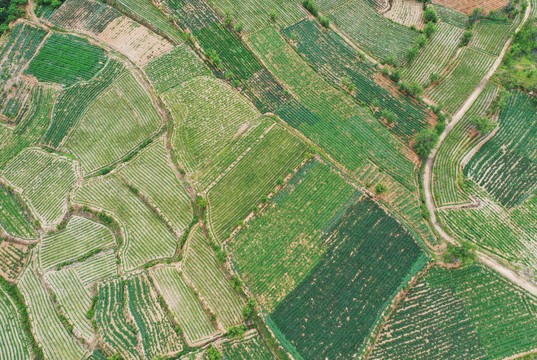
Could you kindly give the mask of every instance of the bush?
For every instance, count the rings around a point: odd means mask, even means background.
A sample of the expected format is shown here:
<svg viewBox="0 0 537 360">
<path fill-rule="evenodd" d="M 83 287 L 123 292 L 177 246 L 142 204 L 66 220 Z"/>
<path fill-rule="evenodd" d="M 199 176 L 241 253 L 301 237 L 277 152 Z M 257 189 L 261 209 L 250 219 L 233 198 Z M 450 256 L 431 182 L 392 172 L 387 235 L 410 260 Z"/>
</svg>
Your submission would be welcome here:
<svg viewBox="0 0 537 360">
<path fill-rule="evenodd" d="M 320 24 L 324 27 L 327 28 L 331 27 L 330 26 L 330 19 L 328 17 L 324 16 L 320 16 L 319 19 Z"/>
<path fill-rule="evenodd" d="M 466 241 L 459 246 L 448 244 L 446 252 L 444 255 L 444 260 L 448 263 L 452 263 L 458 260 L 462 265 L 467 264 L 475 262 L 477 259 L 477 254 L 475 253 L 476 245 Z"/>
<path fill-rule="evenodd" d="M 464 32 L 459 45 L 460 47 L 467 46 L 469 43 L 473 35 L 472 31 L 468 30 Z"/>
<path fill-rule="evenodd" d="M 425 35 L 427 38 L 431 38 L 433 34 L 437 31 L 437 27 L 435 23 L 434 22 L 430 22 L 425 26 L 424 31 Z"/>
<path fill-rule="evenodd" d="M 426 23 L 430 23 L 431 22 L 435 23 L 438 21 L 438 17 L 433 7 L 429 6 L 424 12 L 424 18 Z"/>
<path fill-rule="evenodd" d="M 242 313 L 245 319 L 250 319 L 255 313 L 257 305 L 254 299 L 250 298 L 249 298 L 247 303 L 244 307 Z"/>
<path fill-rule="evenodd" d="M 435 84 L 440 82 L 442 78 L 441 78 L 440 74 L 436 73 L 431 73 L 429 77 L 431 84 Z"/>
<path fill-rule="evenodd" d="M 416 46 L 412 46 L 407 52 L 406 57 L 407 62 L 410 63 L 416 58 L 419 53 L 419 47 L 415 45 Z"/>
<path fill-rule="evenodd" d="M 375 194 L 380 195 L 388 191 L 388 190 L 387 186 L 383 183 L 380 182 L 375 185 L 374 190 Z"/>
<path fill-rule="evenodd" d="M 483 135 L 487 134 L 496 128 L 497 124 L 493 119 L 486 117 L 477 116 L 477 115 L 470 118 L 469 121 L 470 124 L 473 125 L 476 130 L 477 131 Z"/>
<path fill-rule="evenodd" d="M 219 56 L 215 50 L 208 50 L 206 54 L 211 64 L 213 64 L 215 67 L 220 68 L 222 65 L 222 61 Z"/>
<path fill-rule="evenodd" d="M 235 31 L 239 33 L 243 31 L 244 27 L 244 23 L 241 21 L 240 21 L 236 23 L 234 27 Z"/>
<path fill-rule="evenodd" d="M 401 71 L 398 69 L 394 69 L 390 74 L 390 79 L 396 83 L 398 83 L 400 81 L 401 77 Z"/>
<path fill-rule="evenodd" d="M 304 8 L 310 12 L 310 13 L 316 17 L 317 17 L 319 13 L 318 8 L 316 5 L 313 1 L 314 0 L 302 0 L 302 4 Z"/>
<path fill-rule="evenodd" d="M 219 351 L 211 344 L 207 349 L 206 354 L 208 358 L 208 360 L 219 360 L 223 359 L 222 355 L 223 354 Z"/>
<path fill-rule="evenodd" d="M 416 98 L 421 96 L 422 95 L 424 90 L 422 86 L 416 81 L 413 81 L 408 84 L 408 88 L 407 91 L 411 96 L 416 97 Z"/>
<path fill-rule="evenodd" d="M 431 129 L 424 129 L 419 133 L 415 136 L 414 141 L 413 148 L 415 151 L 421 158 L 426 159 L 438 140 L 438 134 Z"/>
<path fill-rule="evenodd" d="M 425 43 L 426 45 L 427 38 L 426 36 L 422 34 L 415 40 L 415 44 L 420 48 L 424 47 Z"/>
<path fill-rule="evenodd" d="M 386 121 L 389 125 L 391 125 L 396 122 L 398 118 L 396 114 L 390 110 L 384 109 L 383 111 L 382 109 L 381 115 Z"/>
<path fill-rule="evenodd" d="M 272 22 L 276 22 L 278 17 L 277 12 L 274 10 L 272 10 L 271 12 L 270 10 L 269 17 Z"/>
<path fill-rule="evenodd" d="M 241 325 L 237 326 L 229 328 L 226 334 L 228 337 L 235 338 L 243 338 L 246 330 L 246 328 L 244 325 Z"/>
</svg>

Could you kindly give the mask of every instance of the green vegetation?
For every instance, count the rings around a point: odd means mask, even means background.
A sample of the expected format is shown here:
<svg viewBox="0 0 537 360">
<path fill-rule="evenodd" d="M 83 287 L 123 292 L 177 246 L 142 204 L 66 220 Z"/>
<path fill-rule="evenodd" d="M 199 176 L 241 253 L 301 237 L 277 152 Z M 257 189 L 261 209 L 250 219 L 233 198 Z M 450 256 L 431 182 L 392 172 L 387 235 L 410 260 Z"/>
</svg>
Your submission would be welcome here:
<svg viewBox="0 0 537 360">
<path fill-rule="evenodd" d="M 477 254 L 475 252 L 477 246 L 467 241 L 459 246 L 451 244 L 448 244 L 447 249 L 444 255 L 444 262 L 449 263 L 457 262 L 464 265 L 476 262 L 477 258 Z"/>
<path fill-rule="evenodd" d="M 4 187 L 0 185 L 0 224 L 8 234 L 25 239 L 31 239 L 37 237 L 37 232 L 29 220 L 23 209 L 14 196 Z"/>
<path fill-rule="evenodd" d="M 426 129 L 421 132 L 415 136 L 413 147 L 417 154 L 423 159 L 427 159 L 430 152 L 436 144 L 438 140 L 438 134 L 432 129 Z"/>
<path fill-rule="evenodd" d="M 22 325 L 19 320 L 19 313 L 13 301 L 7 293 L 0 286 L 0 336 L 3 340 L 3 345 L 0 349 L 0 357 L 8 359 L 21 360 L 29 358 L 29 352 L 26 343 L 25 335 L 23 331 Z"/>
<path fill-rule="evenodd" d="M 317 265 L 286 299 L 280 303 L 271 316 L 278 329 L 278 333 L 292 343 L 300 355 L 305 359 L 350 358 L 363 350 L 363 346 L 384 311 L 400 288 L 427 263 L 427 259 L 406 229 L 368 198 L 364 198 L 350 207 L 327 235 L 330 240 L 330 246 Z M 395 235 L 399 241 L 391 241 Z"/>
<path fill-rule="evenodd" d="M 27 74 L 35 76 L 40 82 L 54 82 L 66 86 L 70 86 L 77 82 L 86 81 L 93 77 L 98 71 L 102 69 L 106 61 L 105 50 L 89 43 L 87 40 L 70 35 L 57 33 L 53 33 L 46 41 L 36 56 L 32 59 L 27 70 Z"/>
</svg>

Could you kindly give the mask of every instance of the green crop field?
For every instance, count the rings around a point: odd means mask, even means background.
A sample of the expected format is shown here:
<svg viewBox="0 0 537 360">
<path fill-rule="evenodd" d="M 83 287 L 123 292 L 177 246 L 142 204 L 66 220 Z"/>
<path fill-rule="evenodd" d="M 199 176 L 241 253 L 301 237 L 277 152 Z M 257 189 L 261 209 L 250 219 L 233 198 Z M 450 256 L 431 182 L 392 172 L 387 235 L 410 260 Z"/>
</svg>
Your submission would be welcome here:
<svg viewBox="0 0 537 360">
<path fill-rule="evenodd" d="M 118 274 L 118 266 L 115 253 L 111 250 L 98 254 L 83 262 L 77 262 L 72 267 L 77 273 L 80 280 L 87 289 L 97 282 L 114 276 Z"/>
<path fill-rule="evenodd" d="M 309 272 L 319 261 L 326 248 L 325 237 L 331 224 L 337 221 L 348 203 L 361 195 L 336 172 L 329 166 L 313 158 L 304 165 L 286 185 L 283 189 L 276 194 L 262 214 L 249 222 L 247 226 L 231 243 L 232 254 L 242 275 L 266 309 L 273 310 L 277 304 L 303 280 Z"/>
<path fill-rule="evenodd" d="M 183 44 L 174 48 L 172 52 L 163 55 L 150 62 L 144 69 L 147 75 L 151 81 L 156 91 L 162 93 L 169 91 L 186 81 L 198 76 L 206 76 L 211 73 L 203 63 L 187 45 Z"/>
<path fill-rule="evenodd" d="M 489 70 L 494 61 L 494 57 L 483 51 L 470 47 L 464 47 L 455 60 L 455 62 L 445 74 L 440 74 L 444 77 L 439 84 L 426 91 L 425 95 L 438 103 L 444 104 L 444 110 L 451 114 L 455 113 L 480 82 Z"/>
<path fill-rule="evenodd" d="M 161 293 L 173 314 L 183 330 L 189 343 L 194 344 L 208 340 L 219 333 L 211 321 L 200 300 L 192 289 L 188 285 L 179 272 L 175 267 L 168 266 L 151 269 L 150 275 L 153 279 L 158 290 Z"/>
<path fill-rule="evenodd" d="M 454 205 L 468 203 L 470 200 L 469 195 L 462 190 L 459 183 L 462 175 L 462 167 L 461 162 L 464 157 L 483 137 L 473 130 L 468 122 L 473 116 L 483 116 L 496 95 L 498 91 L 498 86 L 490 81 L 476 101 L 468 111 L 465 116 L 455 127 L 447 140 L 443 144 L 439 151 L 434 164 L 435 177 L 433 181 L 434 199 L 437 206 Z"/>
<path fill-rule="evenodd" d="M 414 166 L 411 152 L 378 121 L 371 116 L 368 111 L 358 106 L 352 99 L 329 84 L 300 58 L 272 26 L 251 35 L 247 42 L 276 76 L 285 83 L 301 103 L 287 102 L 277 113 L 283 119 L 319 145 L 336 160 L 340 162 L 350 171 L 356 170 L 368 157 L 410 188 L 415 187 L 408 180 L 412 178 Z"/>
<path fill-rule="evenodd" d="M 23 244 L 7 241 L 0 241 L 0 276 L 4 277 L 7 280 L 11 281 L 15 280 L 22 272 L 25 264 L 28 257 L 28 246 Z"/>
<path fill-rule="evenodd" d="M 536 152 L 537 146 L 533 140 L 537 131 L 537 107 L 530 96 L 520 92 L 514 92 L 507 101 L 507 105 L 500 115 L 498 131 L 471 159 L 464 169 L 465 174 L 474 180 L 506 207 L 511 208 L 519 204 L 533 194 L 536 190 L 537 172 L 537 159 Z"/>
<path fill-rule="evenodd" d="M 126 238 L 121 251 L 121 257 L 124 269 L 131 270 L 141 266 L 150 261 L 170 257 L 175 253 L 177 238 L 170 232 L 166 225 L 140 198 L 127 188 L 125 184 L 115 177 L 110 177 L 87 182 L 75 192 L 74 201 L 80 204 L 102 209 L 117 220 L 124 229 Z"/>
<path fill-rule="evenodd" d="M 8 294 L 6 293 L 0 287 L 0 355 L 3 359 L 22 360 L 30 360 L 30 355 L 26 343 L 26 341 L 19 318 L 19 314 L 14 303 L 12 301 Z"/>
<path fill-rule="evenodd" d="M 495 55 L 499 54 L 508 38 L 511 36 L 512 26 L 510 23 L 497 22 L 484 20 L 481 20 L 476 26 L 472 33 L 474 33 L 470 44 L 474 47 L 481 49 L 491 54 Z"/>
<path fill-rule="evenodd" d="M 40 250 L 40 266 L 44 269 L 49 269 L 64 262 L 75 260 L 90 252 L 115 246 L 116 244 L 114 237 L 111 231 L 105 226 L 82 217 L 77 216 L 71 218 L 67 225 L 66 229 L 55 234 L 44 237 Z"/>
<path fill-rule="evenodd" d="M 87 351 L 84 348 L 67 330 L 60 321 L 51 298 L 41 279 L 37 276 L 35 264 L 30 263 L 20 280 L 20 289 L 25 301 L 32 320 L 32 326 L 34 335 L 41 346 L 45 355 L 49 359 L 81 359 Z"/>
<path fill-rule="evenodd" d="M 351 358 L 358 353 L 384 310 L 400 287 L 408 281 L 411 273 L 416 274 L 427 262 L 426 257 L 407 230 L 369 198 L 364 198 L 348 208 L 345 213 L 326 235 L 327 250 L 317 265 L 299 285 L 276 307 L 271 317 L 279 330 L 304 359 Z"/>
<path fill-rule="evenodd" d="M 533 349 L 537 340 L 537 321 L 535 317 L 536 300 L 508 283 L 493 271 L 483 267 L 474 265 L 460 269 L 447 269 L 440 267 L 433 267 L 410 291 L 387 322 L 370 359 L 439 359 L 454 358 L 477 359 L 498 359 L 505 358 Z M 519 329 L 524 329 L 522 337 Z"/>
<path fill-rule="evenodd" d="M 46 224 L 53 224 L 59 222 L 66 211 L 66 196 L 76 182 L 76 178 L 75 165 L 69 160 L 63 157 L 51 154 L 36 148 L 29 148 L 21 153 L 9 163 L 6 166 L 1 173 L 8 183 L 21 191 L 24 198 L 28 203 L 40 221 Z"/>
<path fill-rule="evenodd" d="M 434 4 L 433 7 L 441 21 L 450 25 L 458 27 L 461 29 L 466 29 L 468 25 L 468 17 L 461 13 L 448 7 L 442 6 L 443 5 Z"/>
<path fill-rule="evenodd" d="M 251 359 L 262 360 L 273 360 L 274 356 L 266 346 L 261 337 L 256 333 L 247 336 L 243 339 L 238 341 L 234 340 L 222 342 L 220 345 L 222 352 L 226 359 L 241 360 L 247 360 Z"/>
<path fill-rule="evenodd" d="M 386 59 L 391 56 L 394 56 L 402 62 L 408 49 L 412 47 L 415 40 L 419 35 L 418 32 L 407 27 L 391 21 L 378 12 L 371 4 L 364 0 L 351 0 L 340 6 L 325 13 L 322 5 L 320 10 L 331 19 L 335 25 L 349 37 L 356 44 L 375 57 L 381 59 Z"/>
<path fill-rule="evenodd" d="M 102 168 L 118 160 L 138 146 L 146 139 L 158 131 L 162 123 L 162 119 L 155 108 L 149 95 L 143 87 L 133 75 L 127 73 L 99 96 L 95 100 L 85 111 L 77 126 L 72 132 L 61 149 L 72 154 L 80 159 L 84 172 L 90 173 Z"/>
<path fill-rule="evenodd" d="M 307 59 L 316 69 L 320 73 L 335 85 L 340 86 L 343 78 L 348 78 L 356 87 L 352 95 L 360 101 L 369 104 L 374 101 L 378 101 L 382 108 L 393 112 L 398 118 L 397 122 L 389 128 L 404 141 L 410 141 L 414 134 L 427 125 L 429 115 L 424 107 L 396 90 L 396 88 L 387 81 L 382 81 L 382 75 L 369 63 L 358 59 L 356 51 L 346 44 L 335 32 L 324 30 L 316 22 L 306 19 L 282 30 L 284 35 L 295 43 L 297 51 Z M 376 111 L 376 118 L 381 117 L 381 111 Z"/>
<path fill-rule="evenodd" d="M 230 86 L 219 80 L 209 77 L 197 77 L 175 88 L 164 96 L 164 100 L 171 109 L 177 128 L 175 142 L 181 164 L 189 174 L 203 169 L 231 142 L 244 126 L 259 116 L 258 111 L 241 96 L 233 92 Z"/>
<path fill-rule="evenodd" d="M 284 177 L 300 164 L 307 147 L 299 140 L 284 129 L 279 126 L 275 126 L 244 157 L 211 188 L 208 195 L 210 207 L 210 217 L 212 225 L 212 231 L 218 241 L 228 237 L 230 232 L 244 219 L 261 200 L 273 190 L 279 179 Z"/>
<path fill-rule="evenodd" d="M 428 83 L 431 74 L 441 74 L 455 54 L 458 48 L 462 35 L 464 31 L 457 27 L 441 22 L 438 26 L 438 30 L 420 53 L 418 57 L 403 71 L 403 79 L 410 81 L 417 81 L 423 85 Z"/>
<path fill-rule="evenodd" d="M 56 33 L 47 38 L 43 46 L 29 64 L 27 71 L 28 74 L 34 76 L 41 82 L 52 82 L 68 86 L 70 86 L 77 82 L 89 80 L 103 67 L 106 61 L 106 56 L 105 51 L 101 48 L 90 44 L 87 40 L 73 36 Z"/>
<path fill-rule="evenodd" d="M 31 239 L 37 237 L 37 233 L 34 227 L 33 227 L 23 209 L 14 196 L 6 190 L 7 189 L 0 185 L 0 224 L 6 232 L 14 236 L 25 239 Z"/>
<path fill-rule="evenodd" d="M 233 288 L 230 282 L 221 270 L 207 239 L 199 226 L 195 226 L 192 230 L 187 242 L 182 267 L 185 277 L 189 283 L 193 284 L 194 288 L 199 292 L 199 296 L 207 303 L 212 313 L 216 315 L 217 321 L 227 329 L 242 322 L 242 309 L 244 305 L 244 301 Z"/>
</svg>

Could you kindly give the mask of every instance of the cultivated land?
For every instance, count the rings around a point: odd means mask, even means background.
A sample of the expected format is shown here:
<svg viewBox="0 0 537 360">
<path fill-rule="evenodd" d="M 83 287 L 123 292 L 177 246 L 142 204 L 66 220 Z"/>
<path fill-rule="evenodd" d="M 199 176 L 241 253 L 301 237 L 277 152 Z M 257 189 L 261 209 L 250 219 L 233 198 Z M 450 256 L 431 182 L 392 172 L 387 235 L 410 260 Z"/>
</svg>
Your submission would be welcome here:
<svg viewBox="0 0 537 360">
<path fill-rule="evenodd" d="M 537 105 L 531 65 L 537 51 L 537 1 L 360 0 L 56 0 L 0 1 L 0 359 L 5 360 L 270 360 L 524 359 L 537 351 Z"/>
</svg>

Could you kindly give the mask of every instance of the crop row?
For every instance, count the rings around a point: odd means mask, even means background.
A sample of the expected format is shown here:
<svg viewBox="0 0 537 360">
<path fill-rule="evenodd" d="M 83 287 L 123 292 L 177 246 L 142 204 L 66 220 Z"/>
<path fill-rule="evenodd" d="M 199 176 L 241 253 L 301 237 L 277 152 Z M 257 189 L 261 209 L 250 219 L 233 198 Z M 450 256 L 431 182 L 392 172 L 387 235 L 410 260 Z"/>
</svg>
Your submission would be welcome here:
<svg viewBox="0 0 537 360">
<path fill-rule="evenodd" d="M 7 191 L 7 189 L 0 185 L 0 224 L 7 233 L 20 238 L 29 239 L 35 238 L 37 236 L 37 232 L 30 222 L 23 209 L 14 196 Z"/>
<path fill-rule="evenodd" d="M 0 244 L 0 276 L 1 276 L 8 280 L 15 280 L 18 275 L 22 272 L 28 252 L 28 246 L 17 243 L 14 243 L 6 241 L 2 241 Z"/>
<path fill-rule="evenodd" d="M 407 230 L 369 198 L 364 198 L 349 208 L 338 222 L 326 236 L 328 248 L 318 264 L 296 288 L 280 303 L 271 316 L 278 328 L 293 345 L 304 359 L 353 358 L 361 349 L 384 310 L 404 284 L 424 266 L 427 260 L 421 249 Z"/>
<path fill-rule="evenodd" d="M 122 62 L 112 57 L 103 70 L 97 76 L 87 83 L 79 83 L 61 92 L 57 99 L 53 109 L 51 125 L 46 132 L 41 143 L 55 148 L 59 146 L 63 140 L 78 123 L 85 110 L 93 103 L 95 99 L 111 85 L 115 81 L 126 74 L 126 69 Z"/>
<path fill-rule="evenodd" d="M 183 232 L 192 219 L 193 211 L 191 203 L 191 199 L 188 195 L 182 183 L 177 179 L 177 175 L 172 170 L 165 146 L 165 139 L 161 138 L 151 145 L 119 172 L 121 177 L 150 201 L 162 214 L 172 226 L 178 234 Z"/>
<path fill-rule="evenodd" d="M 455 64 L 447 73 L 443 74 L 443 80 L 437 85 L 426 92 L 426 95 L 437 103 L 442 103 L 446 112 L 453 114 L 461 107 L 464 102 L 485 76 L 494 62 L 494 57 L 480 50 L 470 47 L 465 47 L 460 52 L 455 60 Z"/>
<path fill-rule="evenodd" d="M 225 276 L 220 268 L 213 251 L 200 226 L 193 228 L 187 241 L 183 266 L 184 275 L 189 282 L 200 295 L 203 300 L 207 302 L 221 324 L 227 329 L 242 322 L 243 318 L 242 313 L 242 309 L 244 305 L 244 301 L 233 288 L 230 282 Z"/>
<path fill-rule="evenodd" d="M 19 283 L 21 292 L 25 299 L 32 323 L 33 332 L 47 359 L 55 360 L 72 359 L 81 359 L 86 352 L 83 346 L 71 336 L 58 317 L 53 303 L 43 283 L 36 273 L 35 264 L 30 263 L 27 267 Z"/>
<path fill-rule="evenodd" d="M 434 200 L 437 207 L 460 204 L 469 202 L 469 194 L 467 194 L 461 189 L 460 184 L 462 180 L 462 163 L 463 158 L 482 138 L 476 131 L 472 130 L 468 121 L 475 116 L 483 116 L 486 110 L 496 95 L 499 87 L 495 83 L 489 82 L 483 91 L 462 119 L 452 130 L 450 134 L 442 144 L 435 159 L 433 170 L 435 175 L 433 179 Z"/>
<path fill-rule="evenodd" d="M 265 308 L 269 311 L 273 310 L 279 302 L 301 282 L 322 256 L 325 250 L 325 240 L 326 229 L 331 222 L 336 221 L 345 205 L 360 196 L 359 192 L 354 196 L 355 190 L 332 167 L 314 159 L 306 163 L 271 200 L 267 209 L 260 215 L 249 222 L 247 227 L 238 234 L 231 244 L 232 253 L 241 273 Z"/>
<path fill-rule="evenodd" d="M 159 267 L 151 269 L 150 274 L 154 281 L 156 286 L 183 330 L 187 339 L 191 345 L 207 340 L 216 335 L 218 331 L 210 320 L 209 316 L 205 311 L 200 301 L 195 294 L 182 277 L 179 271 L 174 267 Z"/>
<path fill-rule="evenodd" d="M 158 131 L 162 123 L 161 118 L 154 106 L 149 95 L 133 75 L 129 74 L 119 79 L 105 92 L 101 93 L 85 111 L 77 126 L 60 149 L 72 153 L 80 161 L 85 172 L 91 173 L 106 166 L 118 160 L 138 146 L 146 139 Z"/>
<path fill-rule="evenodd" d="M 74 202 L 104 210 L 115 217 L 124 228 L 125 242 L 121 251 L 121 257 L 123 261 L 123 266 L 126 271 L 139 267 L 152 260 L 171 257 L 175 251 L 177 239 L 151 209 L 146 206 L 143 201 L 130 190 L 117 178 L 111 176 L 85 183 L 75 194 Z"/>
<path fill-rule="evenodd" d="M 423 13 L 423 5 L 416 1 L 400 0 L 393 0 L 390 5 L 390 9 L 383 14 L 388 18 L 397 23 L 404 25 L 408 27 L 415 26 L 418 30 L 423 30 L 425 25 L 425 21 Z"/>
<path fill-rule="evenodd" d="M 508 98 L 506 108 L 501 112 L 499 120 L 499 128 L 496 134 L 480 148 L 465 167 L 464 172 L 484 188 L 500 202 L 505 206 L 509 208 L 516 206 L 533 194 L 536 188 L 537 178 L 537 160 L 535 153 L 537 146 L 534 140 L 537 135 L 537 107 L 533 101 L 532 97 L 521 92 L 515 92 Z"/>
<path fill-rule="evenodd" d="M 87 288 L 91 287 L 91 285 L 98 281 L 117 275 L 118 269 L 117 259 L 113 250 L 109 250 L 91 258 L 73 265 L 73 269 L 75 269 L 82 284 Z"/>
<path fill-rule="evenodd" d="M 403 72 L 403 79 L 410 81 L 417 81 L 422 85 L 428 82 L 431 74 L 435 74 L 440 75 L 446 67 L 457 51 L 463 32 L 460 28 L 441 22 L 439 23 L 437 31 L 421 51 L 419 55 Z"/>
<path fill-rule="evenodd" d="M 229 85 L 219 80 L 209 77 L 197 77 L 181 85 L 164 95 L 164 100 L 170 109 L 178 128 L 176 132 L 176 146 L 181 163 L 189 174 L 207 167 L 219 155 L 240 131 L 242 127 L 259 116 L 258 111 L 242 97 L 233 91 Z"/>
<path fill-rule="evenodd" d="M 466 29 L 468 25 L 469 20 L 468 16 L 461 13 L 448 7 L 437 4 L 432 5 L 436 12 L 442 22 L 455 26 L 461 29 Z"/>
<path fill-rule="evenodd" d="M 317 73 L 297 54 L 293 50 L 273 27 L 269 27 L 252 35 L 247 41 L 276 77 L 286 84 L 300 102 L 288 102 L 276 113 L 321 147 L 332 157 L 343 165 L 350 171 L 356 170 L 368 157 L 399 179 L 410 188 L 414 187 L 410 181 L 415 166 L 411 159 L 413 158 L 411 151 L 365 109 L 359 107 L 353 99 L 336 89 Z M 299 119 L 298 115 L 308 115 L 309 119 Z"/>
<path fill-rule="evenodd" d="M 23 360 L 29 360 L 30 356 L 20 321 L 18 311 L 8 295 L 0 287 L 0 356 L 2 359 Z"/>
<path fill-rule="evenodd" d="M 30 148 L 21 153 L 4 168 L 2 174 L 10 184 L 22 190 L 22 194 L 27 200 L 38 216 L 40 220 L 47 224 L 52 224 L 60 221 L 66 210 L 66 195 L 76 183 L 76 175 L 74 165 L 71 161 L 35 148 Z"/>
<path fill-rule="evenodd" d="M 95 250 L 101 249 L 114 246 L 116 244 L 113 233 L 105 226 L 82 217 L 76 216 L 71 218 L 65 230 L 44 237 L 40 249 L 40 264 L 43 269 L 49 269 L 64 262 L 76 259 Z"/>
</svg>

